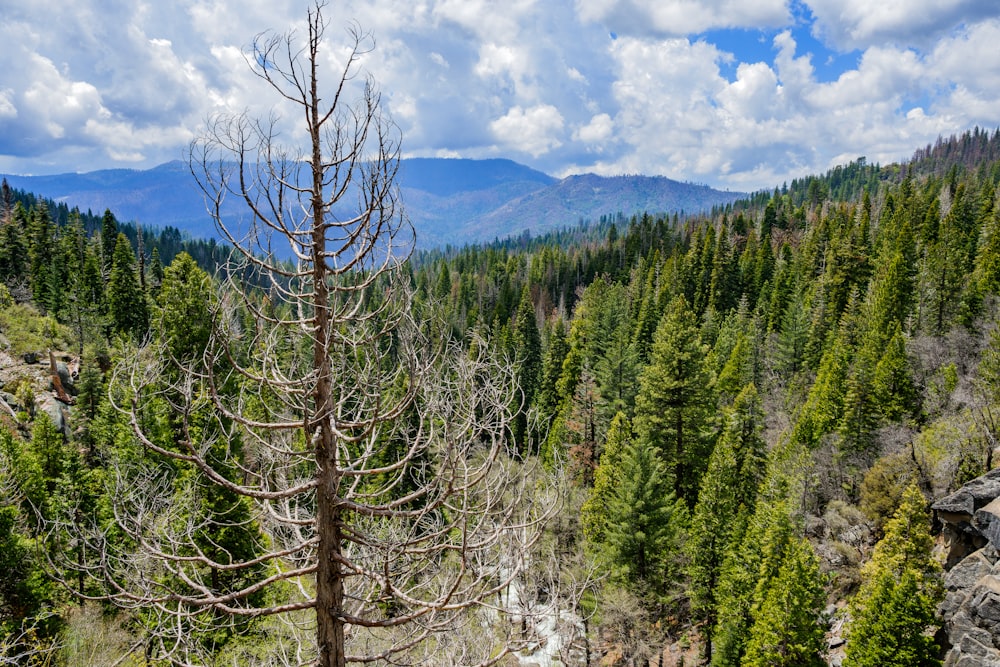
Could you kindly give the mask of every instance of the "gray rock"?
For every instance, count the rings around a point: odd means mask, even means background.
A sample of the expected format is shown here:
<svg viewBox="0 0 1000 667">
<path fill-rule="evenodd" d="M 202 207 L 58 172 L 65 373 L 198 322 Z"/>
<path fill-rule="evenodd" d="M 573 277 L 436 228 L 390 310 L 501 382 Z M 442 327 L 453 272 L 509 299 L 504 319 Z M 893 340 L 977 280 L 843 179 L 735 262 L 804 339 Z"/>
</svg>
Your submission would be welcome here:
<svg viewBox="0 0 1000 667">
<path fill-rule="evenodd" d="M 58 361 L 56 364 L 57 373 L 64 389 L 69 393 L 73 395 L 77 393 L 75 388 L 73 375 L 70 370 L 68 365 L 62 361 Z"/>
<path fill-rule="evenodd" d="M 937 501 L 932 505 L 932 509 L 944 520 L 943 515 L 955 515 L 959 517 L 965 516 L 964 521 L 970 521 L 978 509 L 982 508 L 1000 496 L 1000 469 L 994 469 L 984 475 L 969 482 L 957 491 Z"/>
<path fill-rule="evenodd" d="M 16 397 L 8 392 L 0 391 L 0 400 L 3 400 L 14 412 L 18 412 L 24 409 Z"/>
<path fill-rule="evenodd" d="M 993 564 L 982 554 L 982 550 L 969 555 L 947 573 L 944 580 L 948 591 L 969 590 L 983 577 L 992 573 Z"/>
<path fill-rule="evenodd" d="M 998 552 L 997 548 L 991 544 L 987 544 L 980 552 L 983 557 L 995 566 L 1000 558 L 1000 552 Z"/>
<path fill-rule="evenodd" d="M 945 667 L 1000 667 L 1000 657 L 987 655 L 962 655 L 960 654 L 956 662 L 945 662 Z"/>
<path fill-rule="evenodd" d="M 974 656 L 978 658 L 983 659 L 993 654 L 998 659 L 1000 659 L 1000 654 L 990 645 L 985 644 L 977 640 L 970 633 L 963 636 L 959 646 L 960 653 L 964 656 Z"/>
<path fill-rule="evenodd" d="M 47 396 L 36 402 L 36 411 L 40 411 L 47 414 L 57 429 L 66 437 L 70 436 L 69 415 L 68 411 L 64 405 L 52 396 Z"/>
<path fill-rule="evenodd" d="M 1000 545 L 1000 498 L 997 498 L 975 512 L 972 522 L 972 525 L 984 536 L 989 540 L 990 544 L 995 547 Z"/>
<path fill-rule="evenodd" d="M 938 610 L 944 622 L 944 629 L 950 649 L 945 657 L 944 667 L 1000 667 L 1000 547 L 1000 469 L 996 469 L 970 482 L 954 493 L 932 504 L 936 518 L 943 523 L 942 536 L 948 550 L 947 571 L 944 581 L 947 594 Z"/>
</svg>

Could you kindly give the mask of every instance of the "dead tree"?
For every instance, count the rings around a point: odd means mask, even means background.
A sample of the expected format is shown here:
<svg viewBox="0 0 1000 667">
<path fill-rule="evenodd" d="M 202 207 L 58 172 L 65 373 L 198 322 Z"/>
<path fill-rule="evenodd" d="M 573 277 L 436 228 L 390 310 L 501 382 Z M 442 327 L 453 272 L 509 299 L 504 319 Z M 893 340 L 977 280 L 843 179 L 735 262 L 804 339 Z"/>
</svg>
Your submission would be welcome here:
<svg viewBox="0 0 1000 667">
<path fill-rule="evenodd" d="M 179 353 L 160 337 L 125 355 L 110 384 L 110 395 L 145 454 L 119 457 L 112 479 L 114 521 L 87 539 L 87 568 L 117 603 L 143 609 L 153 629 L 147 653 L 183 664 L 199 659 L 183 634 L 249 617 L 282 618 L 284 633 L 268 631 L 276 652 L 268 660 L 339 667 L 352 662 L 489 664 L 512 648 L 505 638 L 503 595 L 555 504 L 538 476 L 506 440 L 517 387 L 512 364 L 496 356 L 482 340 L 467 349 L 446 341 L 431 317 L 416 322 L 404 263 L 414 244 L 400 201 L 396 181 L 400 154 L 399 131 L 383 111 L 376 87 L 359 73 L 359 59 L 372 47 L 369 35 L 350 29 L 346 59 L 332 88 L 321 87 L 328 50 L 321 2 L 308 13 L 307 34 L 263 34 L 247 49 L 247 63 L 273 93 L 305 123 L 305 151 L 279 143 L 277 114 L 262 120 L 239 114 L 217 118 L 191 150 L 190 163 L 221 234 L 234 248 L 224 284 L 204 301 L 211 332 L 196 356 Z M 198 510 L 198 497 L 208 486 L 239 500 L 231 513 Z M 240 555 L 213 536 L 241 529 L 253 548 Z M 245 214 L 234 224 L 227 216 L 235 199 Z M 295 643 L 311 634 L 312 648 Z"/>
</svg>

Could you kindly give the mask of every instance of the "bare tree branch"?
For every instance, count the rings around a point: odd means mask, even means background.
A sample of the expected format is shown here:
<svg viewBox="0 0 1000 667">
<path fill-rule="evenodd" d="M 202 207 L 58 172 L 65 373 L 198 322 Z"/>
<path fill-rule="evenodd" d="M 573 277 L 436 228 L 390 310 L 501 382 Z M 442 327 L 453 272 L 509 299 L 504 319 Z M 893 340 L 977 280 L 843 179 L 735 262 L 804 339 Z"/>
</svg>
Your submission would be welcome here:
<svg viewBox="0 0 1000 667">
<path fill-rule="evenodd" d="M 212 333 L 204 348 L 184 358 L 156 339 L 125 352 L 110 381 L 110 396 L 134 445 L 115 447 L 109 479 L 113 521 L 94 521 L 77 540 L 88 558 L 58 564 L 65 572 L 77 568 L 104 585 L 103 597 L 142 611 L 150 632 L 146 652 L 183 665 L 207 660 L 193 634 L 247 617 L 264 619 L 276 632 L 274 663 L 343 666 L 346 662 L 492 664 L 522 642 L 505 618 L 514 604 L 522 616 L 533 612 L 506 595 L 559 500 L 548 479 L 507 440 L 518 383 L 513 364 L 476 339 L 468 350 L 448 341 L 429 307 L 415 314 L 405 264 L 414 240 L 396 185 L 400 155 L 400 132 L 383 110 L 380 95 L 358 66 L 374 45 L 369 34 L 351 26 L 346 57 L 330 94 L 320 90 L 326 24 L 320 2 L 309 11 L 304 44 L 295 33 L 259 35 L 245 54 L 248 64 L 284 104 L 302 116 L 308 135 L 305 150 L 280 144 L 276 117 L 221 116 L 190 149 L 190 165 L 223 238 L 235 249 L 217 294 L 208 299 Z M 225 216 L 230 198 L 240 202 L 248 215 L 235 223 Z M 55 522 L 49 526 L 53 537 L 81 528 Z"/>
</svg>

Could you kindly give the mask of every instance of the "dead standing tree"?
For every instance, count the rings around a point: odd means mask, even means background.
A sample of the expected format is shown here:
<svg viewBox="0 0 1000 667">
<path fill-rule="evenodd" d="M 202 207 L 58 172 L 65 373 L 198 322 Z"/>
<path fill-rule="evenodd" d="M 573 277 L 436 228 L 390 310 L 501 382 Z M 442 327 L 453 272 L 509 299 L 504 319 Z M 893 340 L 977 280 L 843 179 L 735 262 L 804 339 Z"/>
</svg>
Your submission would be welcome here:
<svg viewBox="0 0 1000 667">
<path fill-rule="evenodd" d="M 137 456 L 132 463 L 148 483 L 122 472 L 116 492 L 116 537 L 96 536 L 86 550 L 103 556 L 86 567 L 107 582 L 113 598 L 160 617 L 157 653 L 188 663 L 183 628 L 213 624 L 223 618 L 280 615 L 315 622 L 316 664 L 340 667 L 350 662 L 401 661 L 437 650 L 464 651 L 436 661 L 470 664 L 496 662 L 511 645 L 485 638 L 503 625 L 496 609 L 531 545 L 554 504 L 506 441 L 516 381 L 511 365 L 493 357 L 483 342 L 466 351 L 441 343 L 431 324 L 414 322 L 403 263 L 413 244 L 395 183 L 399 162 L 399 131 L 383 113 L 376 89 L 357 72 L 370 38 L 355 30 L 339 79 L 329 92 L 321 92 L 325 23 L 320 2 L 309 12 L 304 46 L 295 33 L 261 35 L 247 52 L 247 61 L 258 76 L 305 120 L 307 150 L 301 153 L 279 145 L 276 116 L 260 121 L 241 115 L 216 119 L 191 152 L 191 164 L 223 236 L 233 245 L 237 262 L 227 268 L 228 282 L 209 302 L 212 332 L 199 355 L 183 359 L 164 342 L 148 343 L 117 367 L 110 394 L 144 448 L 194 472 L 199 482 L 184 496 L 153 459 Z M 248 501 L 253 517 L 185 508 L 181 498 L 193 496 L 206 484 Z M 254 543 L 250 555 L 220 548 L 222 531 L 243 530 Z M 171 413 L 172 441 L 151 432 L 151 405 L 167 406 Z M 223 213 L 234 198 L 249 212 L 239 226 L 229 225 Z M 459 648 L 456 641 L 471 611 L 479 626 L 465 629 L 477 640 Z M 238 584 L 219 588 L 220 573 Z"/>
</svg>

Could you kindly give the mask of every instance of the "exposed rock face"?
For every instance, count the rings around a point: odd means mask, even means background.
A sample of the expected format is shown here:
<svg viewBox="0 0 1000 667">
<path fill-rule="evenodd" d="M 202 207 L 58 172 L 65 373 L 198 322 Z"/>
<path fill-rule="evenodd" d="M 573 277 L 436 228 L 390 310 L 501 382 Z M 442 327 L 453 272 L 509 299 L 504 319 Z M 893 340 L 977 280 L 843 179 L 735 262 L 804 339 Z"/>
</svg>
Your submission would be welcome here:
<svg viewBox="0 0 1000 667">
<path fill-rule="evenodd" d="M 946 545 L 949 549 L 946 567 L 950 569 L 970 553 L 985 546 L 988 541 L 986 537 L 973 523 L 977 512 L 1000 497 L 1000 469 L 995 469 L 982 476 L 971 481 L 954 493 L 935 502 L 932 507 L 938 520 L 942 522 Z"/>
<path fill-rule="evenodd" d="M 942 616 L 949 649 L 945 658 L 944 667 L 1000 667 L 1000 550 L 1000 468 L 972 481 L 955 493 L 940 500 L 932 506 L 938 519 L 943 523 L 943 533 L 949 550 L 945 583 L 947 594 L 939 609 Z"/>
</svg>

